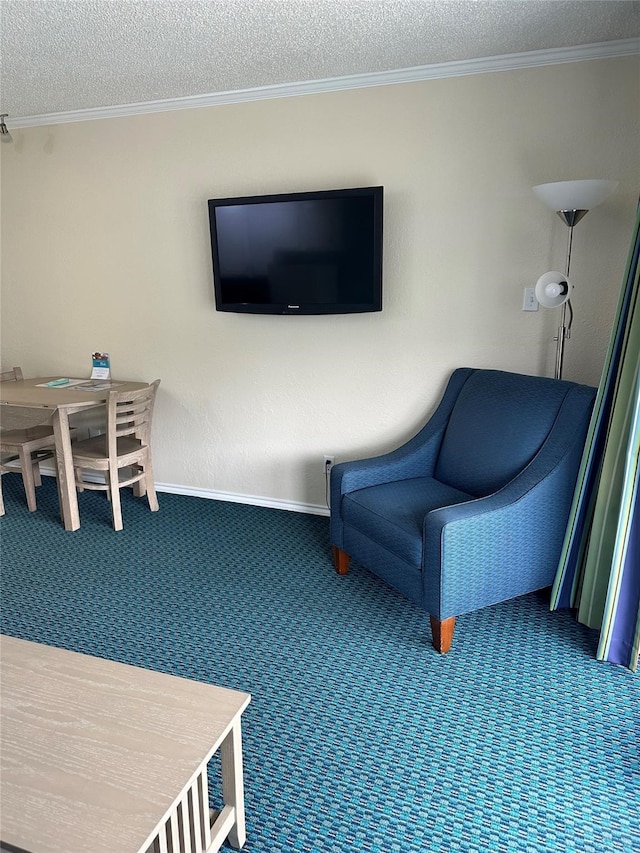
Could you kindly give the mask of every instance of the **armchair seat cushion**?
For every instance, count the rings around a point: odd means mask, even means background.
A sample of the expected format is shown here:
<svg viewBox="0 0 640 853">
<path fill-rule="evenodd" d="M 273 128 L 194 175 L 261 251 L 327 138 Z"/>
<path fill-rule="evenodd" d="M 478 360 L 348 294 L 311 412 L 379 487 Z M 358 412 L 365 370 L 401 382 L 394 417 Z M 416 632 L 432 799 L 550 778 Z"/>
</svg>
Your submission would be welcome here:
<svg viewBox="0 0 640 853">
<path fill-rule="evenodd" d="M 425 516 L 433 509 L 454 505 L 474 499 L 471 495 L 442 483 L 432 477 L 418 477 L 360 489 L 345 495 L 343 499 L 342 512 L 345 525 L 354 527 L 362 534 L 417 568 L 422 565 L 423 529 Z"/>
</svg>

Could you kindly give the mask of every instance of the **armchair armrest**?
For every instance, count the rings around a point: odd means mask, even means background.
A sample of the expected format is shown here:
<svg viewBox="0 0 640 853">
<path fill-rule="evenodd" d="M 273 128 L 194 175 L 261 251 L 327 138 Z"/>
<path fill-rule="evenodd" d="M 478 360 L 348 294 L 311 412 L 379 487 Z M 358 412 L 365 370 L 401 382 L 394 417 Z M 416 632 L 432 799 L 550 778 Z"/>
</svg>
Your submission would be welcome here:
<svg viewBox="0 0 640 853">
<path fill-rule="evenodd" d="M 540 589 L 552 583 L 556 570 L 574 490 L 595 390 L 577 385 L 567 395 L 549 437 L 527 467 L 507 485 L 491 495 L 461 504 L 432 511 L 425 517 L 423 557 L 423 608 L 436 618 L 442 620 Z M 576 423 L 582 423 L 582 429 L 576 427 Z"/>
</svg>

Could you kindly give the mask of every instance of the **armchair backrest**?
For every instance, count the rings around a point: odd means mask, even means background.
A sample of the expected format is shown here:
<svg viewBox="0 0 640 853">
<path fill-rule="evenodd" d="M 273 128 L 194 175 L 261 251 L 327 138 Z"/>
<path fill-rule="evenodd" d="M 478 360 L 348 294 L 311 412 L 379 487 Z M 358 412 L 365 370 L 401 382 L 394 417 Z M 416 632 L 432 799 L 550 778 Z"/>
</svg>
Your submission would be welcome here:
<svg viewBox="0 0 640 853">
<path fill-rule="evenodd" d="M 442 482 L 476 497 L 481 497 L 493 493 L 504 486 L 526 467 L 548 437 L 567 394 L 575 387 L 577 383 L 492 370 L 476 370 L 469 377 L 463 386 L 453 407 L 442 441 L 435 469 L 435 477 Z"/>
</svg>

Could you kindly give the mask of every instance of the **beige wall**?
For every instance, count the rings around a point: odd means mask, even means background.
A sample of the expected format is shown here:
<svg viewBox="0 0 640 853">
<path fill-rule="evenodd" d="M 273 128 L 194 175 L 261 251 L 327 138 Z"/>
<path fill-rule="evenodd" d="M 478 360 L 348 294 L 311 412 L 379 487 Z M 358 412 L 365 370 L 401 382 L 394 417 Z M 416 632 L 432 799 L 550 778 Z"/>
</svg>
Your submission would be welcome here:
<svg viewBox="0 0 640 853">
<path fill-rule="evenodd" d="M 639 58 L 630 57 L 158 114 L 13 130 L 14 144 L 2 146 L 2 364 L 20 364 L 27 375 L 87 376 L 93 349 L 109 350 L 115 377 L 162 380 L 154 435 L 157 482 L 197 491 L 261 497 L 277 505 L 323 505 L 322 454 L 334 454 L 338 461 L 389 448 L 412 434 L 428 417 L 452 368 L 462 365 L 492 367 L 538 374 L 551 374 L 557 312 L 522 313 L 523 290 L 549 269 L 564 269 L 568 230 L 530 191 L 537 182 L 593 177 L 620 180 L 618 192 L 576 227 L 572 268 L 576 323 L 566 354 L 565 377 L 597 385 L 624 269 L 638 193 L 639 109 Z M 206 200 L 211 197 L 379 184 L 385 186 L 384 309 L 380 314 L 324 317 L 263 317 L 216 313 L 214 309 Z"/>
</svg>

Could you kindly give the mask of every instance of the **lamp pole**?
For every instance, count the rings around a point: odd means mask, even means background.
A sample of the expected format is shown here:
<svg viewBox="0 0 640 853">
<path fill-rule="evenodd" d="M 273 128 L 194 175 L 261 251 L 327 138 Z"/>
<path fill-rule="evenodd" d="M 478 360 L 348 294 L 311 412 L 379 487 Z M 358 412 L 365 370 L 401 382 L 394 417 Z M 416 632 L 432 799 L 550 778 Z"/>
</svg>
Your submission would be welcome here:
<svg viewBox="0 0 640 853">
<path fill-rule="evenodd" d="M 560 324 L 556 339 L 557 345 L 554 378 L 562 379 L 565 341 L 570 338 L 573 319 L 573 311 L 569 297 L 562 305 Z M 569 228 L 569 234 L 566 263 L 566 276 L 569 281 L 574 226 L 589 212 L 584 209 L 573 209 L 571 210 L 557 210 L 557 214 Z M 567 310 L 570 314 L 567 325 Z"/>
<path fill-rule="evenodd" d="M 573 319 L 573 311 L 569 296 L 570 283 L 569 279 L 573 234 L 573 228 L 586 214 L 589 210 L 603 202 L 617 188 L 617 181 L 601 180 L 575 180 L 548 183 L 534 186 L 533 190 L 543 203 L 556 212 L 569 229 L 569 235 L 566 266 L 566 282 L 554 281 L 555 273 L 548 273 L 539 279 L 539 283 L 549 276 L 553 278 L 546 284 L 566 284 L 568 297 L 562 302 L 561 322 L 556 339 L 557 344 L 556 351 L 555 378 L 562 379 L 565 340 L 569 338 Z M 545 307 L 555 307 L 560 304 L 557 300 L 558 294 L 554 294 L 550 301 L 541 301 Z"/>
</svg>

